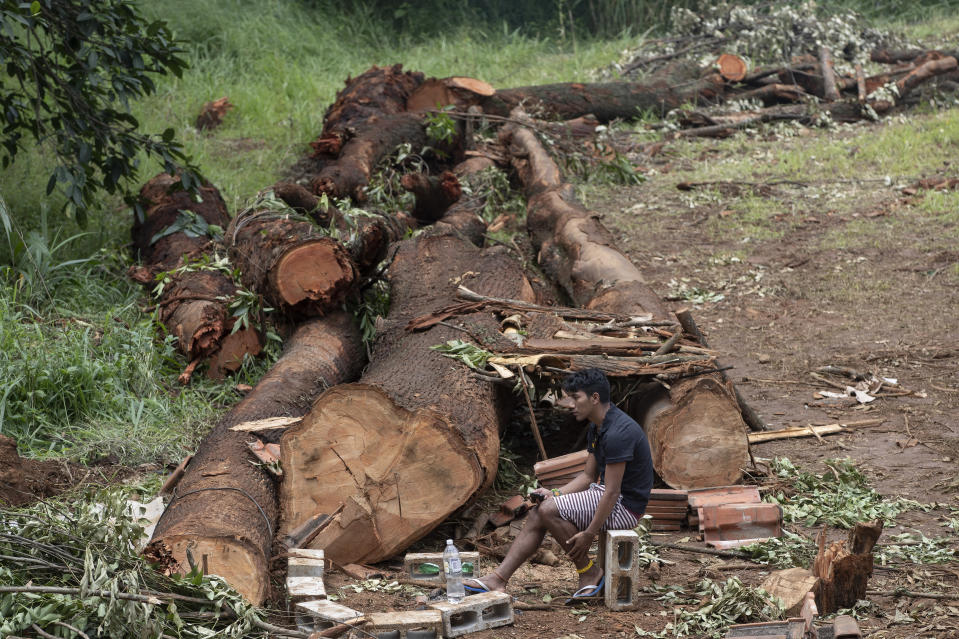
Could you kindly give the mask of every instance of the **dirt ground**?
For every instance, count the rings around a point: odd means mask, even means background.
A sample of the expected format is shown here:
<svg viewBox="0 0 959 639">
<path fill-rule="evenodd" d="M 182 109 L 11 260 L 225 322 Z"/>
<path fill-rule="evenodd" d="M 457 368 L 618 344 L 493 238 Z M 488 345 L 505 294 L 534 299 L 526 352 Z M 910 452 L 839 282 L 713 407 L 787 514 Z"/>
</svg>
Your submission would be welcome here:
<svg viewBox="0 0 959 639">
<path fill-rule="evenodd" d="M 882 495 L 944 505 L 928 512 L 908 511 L 884 531 L 880 544 L 895 534 L 919 530 L 930 538 L 951 534 L 942 524 L 957 504 L 959 441 L 959 233 L 954 219 L 923 214 L 924 192 L 912 193 L 871 174 L 867 162 L 856 175 L 778 185 L 777 155 L 811 144 L 820 136 L 847 136 L 851 148 L 884 125 L 863 125 L 852 131 L 813 131 L 795 137 L 757 136 L 747 141 L 751 152 L 768 156 L 734 184 L 712 184 L 706 197 L 676 188 L 679 183 L 704 179 L 701 166 L 734 161 L 744 145 L 719 142 L 670 143 L 652 158 L 639 153 L 631 158 L 648 172 L 648 182 L 634 187 L 593 187 L 582 190 L 589 207 L 601 214 L 655 291 L 673 298 L 673 308 L 692 307 L 697 320 L 740 390 L 771 428 L 882 418 L 882 423 L 823 438 L 792 439 L 753 445 L 756 459 L 787 457 L 805 471 L 824 472 L 823 459 L 852 458 Z M 635 627 L 658 632 L 672 619 L 672 606 L 644 594 L 638 612 L 611 612 L 597 604 L 572 609 L 558 604 L 575 586 L 571 566 L 562 558 L 558 567 L 527 565 L 512 580 L 509 591 L 521 602 L 542 604 L 545 594 L 555 597 L 550 610 L 517 611 L 515 625 L 470 635 L 479 638 L 636 637 Z M 859 622 L 865 637 L 959 637 L 959 593 L 955 600 L 869 595 L 874 605 Z M 757 586 L 771 571 L 767 566 L 666 549 L 660 554 L 672 563 L 662 567 L 655 584 L 684 586 L 689 592 L 704 575 L 720 581 L 732 575 Z M 816 393 L 832 389 L 809 375 L 825 365 L 843 366 L 897 380 L 909 393 L 860 405 L 853 399 L 824 399 Z M 902 586 L 912 591 L 951 593 L 959 592 L 959 563 L 931 565 L 902 564 L 876 568 L 869 591 L 891 591 Z M 361 610 L 414 609 L 418 605 L 412 594 L 355 590 L 357 582 L 333 571 L 327 586 L 344 604 Z M 695 536 L 688 532 L 653 535 L 654 541 L 675 541 Z M 422 543 L 441 549 L 443 530 Z M 829 540 L 845 539 L 846 530 L 830 529 Z M 948 149 L 942 149 L 946 172 L 950 171 Z M 386 563 L 381 568 L 399 570 L 401 565 Z M 655 582 L 646 574 L 643 588 Z M 811 537 L 817 531 L 797 528 Z"/>
</svg>

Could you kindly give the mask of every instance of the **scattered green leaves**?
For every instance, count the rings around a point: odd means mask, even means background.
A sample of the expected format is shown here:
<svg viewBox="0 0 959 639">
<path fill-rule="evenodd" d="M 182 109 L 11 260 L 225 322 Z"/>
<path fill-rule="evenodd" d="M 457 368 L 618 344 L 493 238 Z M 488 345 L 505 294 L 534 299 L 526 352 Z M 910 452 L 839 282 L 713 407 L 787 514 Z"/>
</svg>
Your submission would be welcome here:
<svg viewBox="0 0 959 639">
<path fill-rule="evenodd" d="M 808 567 L 812 562 L 817 552 L 817 546 L 813 541 L 784 529 L 783 536 L 779 538 L 771 538 L 742 547 L 741 551 L 749 553 L 754 560 L 780 568 L 801 567 Z"/>
<path fill-rule="evenodd" d="M 880 519 L 887 524 L 892 522 L 899 514 L 908 510 L 928 508 L 915 500 L 901 499 L 887 500 L 869 486 L 866 476 L 848 459 L 831 459 L 823 461 L 829 470 L 821 476 L 799 471 L 788 458 L 778 458 L 772 461 L 772 469 L 776 476 L 790 480 L 790 490 L 767 495 L 765 500 L 782 505 L 785 522 L 798 522 L 810 527 L 822 523 L 850 529 L 858 522 Z"/>
<path fill-rule="evenodd" d="M 48 500 L 25 510 L 0 509 L 0 583 L 9 586 L 53 586 L 78 590 L 73 594 L 15 592 L 0 594 L 0 636 L 34 633 L 33 624 L 55 636 L 173 636 L 198 639 L 215 636 L 224 638 L 265 637 L 267 633 L 256 628 L 259 613 L 219 577 L 192 573 L 182 577 L 165 577 L 136 552 L 143 535 L 143 527 L 128 513 L 126 500 L 118 489 L 111 490 L 74 495 L 71 503 Z M 150 595 L 150 602 L 100 596 L 101 591 L 126 595 Z M 169 595 L 183 595 L 190 599 L 173 600 Z M 68 627 L 74 634 L 63 634 Z"/>
<path fill-rule="evenodd" d="M 450 340 L 443 344 L 432 346 L 431 349 L 436 350 L 445 356 L 459 360 L 471 368 L 480 371 L 484 370 L 488 360 L 493 354 L 471 343 L 460 340 Z"/>
<path fill-rule="evenodd" d="M 427 138 L 434 143 L 441 143 L 448 144 L 452 143 L 457 134 L 457 126 L 455 120 L 446 112 L 454 109 L 453 105 L 449 105 L 439 110 L 428 112 L 425 117 Z"/>
<path fill-rule="evenodd" d="M 222 238 L 223 230 L 219 225 L 210 224 L 200 215 L 192 211 L 186 210 L 180 210 L 177 218 L 174 223 L 152 237 L 150 241 L 151 246 L 156 243 L 159 239 L 182 231 L 186 235 L 191 238 L 200 237 L 208 237 L 214 240 L 218 240 Z"/>
<path fill-rule="evenodd" d="M 956 561 L 957 557 L 956 538 L 943 537 L 931 539 L 920 533 L 905 533 L 894 535 L 892 544 L 887 543 L 877 546 L 875 550 L 876 557 L 880 564 L 885 565 L 893 561 L 898 560 L 918 564 L 929 564 L 948 563 Z"/>
<path fill-rule="evenodd" d="M 653 637 L 658 638 L 692 636 L 722 637 L 731 624 L 773 620 L 781 618 L 784 608 L 781 600 L 771 596 L 762 589 L 746 586 L 736 577 L 731 577 L 724 583 L 716 583 L 706 578 L 698 584 L 696 594 L 703 603 L 694 609 L 674 608 L 673 621 L 667 624 L 664 630 L 659 632 L 645 631 L 636 625 L 635 630 L 638 636 Z"/>
</svg>

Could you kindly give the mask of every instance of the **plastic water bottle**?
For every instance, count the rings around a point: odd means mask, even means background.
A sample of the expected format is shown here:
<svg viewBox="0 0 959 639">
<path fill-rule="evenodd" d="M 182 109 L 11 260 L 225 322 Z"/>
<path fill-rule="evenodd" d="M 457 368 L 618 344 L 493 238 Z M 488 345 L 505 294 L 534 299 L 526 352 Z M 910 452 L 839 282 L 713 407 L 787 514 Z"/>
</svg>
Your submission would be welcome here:
<svg viewBox="0 0 959 639">
<path fill-rule="evenodd" d="M 459 554 L 457 549 L 454 545 L 452 539 L 448 539 L 443 558 L 445 576 L 447 593 L 447 598 L 450 603 L 457 603 L 462 601 L 465 596 L 465 590 L 462 581 L 462 566 Z"/>
</svg>

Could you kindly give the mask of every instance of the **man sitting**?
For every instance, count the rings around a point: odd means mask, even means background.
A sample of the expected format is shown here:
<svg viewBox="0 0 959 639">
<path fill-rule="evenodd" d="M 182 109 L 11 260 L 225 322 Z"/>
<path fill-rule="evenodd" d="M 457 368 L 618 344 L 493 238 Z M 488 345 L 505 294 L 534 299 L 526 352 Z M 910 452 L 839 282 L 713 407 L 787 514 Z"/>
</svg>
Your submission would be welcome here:
<svg viewBox="0 0 959 639">
<path fill-rule="evenodd" d="M 572 373 L 563 381 L 561 406 L 570 408 L 576 420 L 587 422 L 587 459 L 584 471 L 560 489 L 537 488 L 534 492 L 544 496 L 544 502 L 530 510 L 525 526 L 515 540 L 501 564 L 487 576 L 463 581 L 466 589 L 473 592 L 505 591 L 508 580 L 518 568 L 536 552 L 548 531 L 573 560 L 579 575 L 579 588 L 573 597 L 591 597 L 602 593 L 605 575 L 587 555 L 591 544 L 601 531 L 633 529 L 644 514 L 653 481 L 653 469 L 649 445 L 644 431 L 632 418 L 610 402 L 610 385 L 604 373 L 597 368 Z"/>
</svg>

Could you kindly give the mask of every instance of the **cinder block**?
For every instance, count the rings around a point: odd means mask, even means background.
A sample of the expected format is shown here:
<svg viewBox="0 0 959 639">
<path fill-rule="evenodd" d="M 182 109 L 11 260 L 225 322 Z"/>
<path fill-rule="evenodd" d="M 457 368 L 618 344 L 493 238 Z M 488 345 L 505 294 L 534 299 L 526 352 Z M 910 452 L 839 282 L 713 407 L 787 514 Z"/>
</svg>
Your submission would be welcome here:
<svg viewBox="0 0 959 639">
<path fill-rule="evenodd" d="M 606 544 L 604 561 L 605 577 L 605 604 L 611 611 L 635 610 L 638 605 L 637 591 L 639 582 L 639 537 L 634 530 L 612 530 L 606 532 Z"/>
<path fill-rule="evenodd" d="M 326 599 L 327 595 L 322 577 L 318 577 L 298 576 L 299 577 L 288 577 L 286 582 L 287 592 L 291 600 L 298 602 L 307 600 Z"/>
<path fill-rule="evenodd" d="M 429 583 L 441 585 L 445 583 L 445 575 L 443 569 L 443 553 L 410 553 L 405 556 L 404 563 L 405 571 L 410 579 L 421 581 L 425 584 Z M 460 552 L 460 558 L 463 565 L 463 578 L 467 579 L 481 576 L 480 567 L 480 556 L 478 552 Z M 426 564 L 432 564 L 438 568 L 438 574 L 422 573 L 421 569 Z"/>
<path fill-rule="evenodd" d="M 379 639 L 439 639 L 443 632 L 443 623 L 442 614 L 437 610 L 425 610 L 421 611 L 414 611 L 375 613 L 368 615 L 370 626 L 367 631 Z"/>
<path fill-rule="evenodd" d="M 299 548 L 293 548 L 288 551 L 289 556 L 307 559 L 311 559 L 315 561 L 323 562 L 325 559 L 325 553 L 323 549 Z"/>
<path fill-rule="evenodd" d="M 322 559 L 318 561 L 312 558 L 290 557 L 288 560 L 288 577 L 313 577 L 322 578 L 324 575 L 324 562 Z"/>
<path fill-rule="evenodd" d="M 444 636 L 448 638 L 458 637 L 465 634 L 511 624 L 514 622 L 514 612 L 512 606 L 512 599 L 509 594 L 501 592 L 487 592 L 469 596 L 459 603 L 452 603 L 445 601 L 431 603 L 430 606 L 442 613 Z"/>
<path fill-rule="evenodd" d="M 295 617 L 298 628 L 304 632 L 309 633 L 318 632 L 361 616 L 362 613 L 337 603 L 324 599 L 318 599 L 295 604 Z"/>
</svg>

